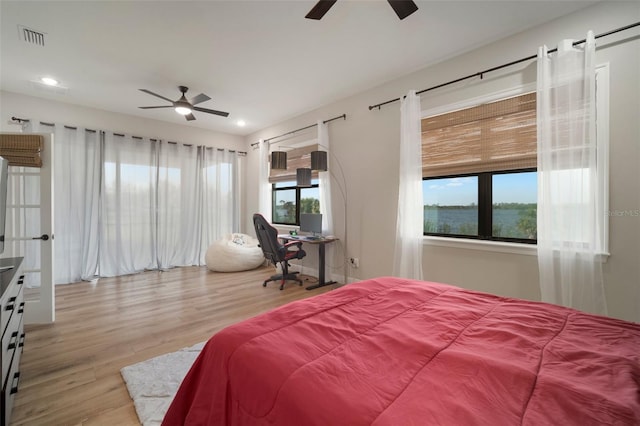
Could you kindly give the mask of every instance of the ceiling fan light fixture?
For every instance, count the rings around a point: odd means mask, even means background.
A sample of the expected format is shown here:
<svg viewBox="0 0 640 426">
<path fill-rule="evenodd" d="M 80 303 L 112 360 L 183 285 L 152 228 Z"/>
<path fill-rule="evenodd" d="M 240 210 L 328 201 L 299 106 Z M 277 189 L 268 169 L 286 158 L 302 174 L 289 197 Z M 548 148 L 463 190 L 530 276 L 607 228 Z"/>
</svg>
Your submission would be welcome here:
<svg viewBox="0 0 640 426">
<path fill-rule="evenodd" d="M 201 107 L 195 105 L 211 99 L 210 97 L 202 93 L 194 97 L 191 102 L 188 101 L 185 95 L 188 90 L 187 86 L 179 86 L 179 89 L 182 94 L 178 100 L 174 101 L 171 99 L 146 89 L 139 89 L 140 91 L 164 100 L 170 103 L 170 105 L 146 106 L 138 107 L 144 109 L 172 108 L 179 114 L 184 116 L 187 121 L 197 120 L 192 111 L 202 112 L 227 117 L 230 113 Z"/>
<path fill-rule="evenodd" d="M 44 84 L 50 86 L 58 86 L 59 84 L 59 83 L 56 79 L 49 77 L 43 77 L 39 80 Z"/>
<path fill-rule="evenodd" d="M 189 108 L 183 106 L 179 106 L 175 108 L 175 110 L 176 112 L 181 115 L 188 115 L 192 113 L 192 110 Z"/>
</svg>

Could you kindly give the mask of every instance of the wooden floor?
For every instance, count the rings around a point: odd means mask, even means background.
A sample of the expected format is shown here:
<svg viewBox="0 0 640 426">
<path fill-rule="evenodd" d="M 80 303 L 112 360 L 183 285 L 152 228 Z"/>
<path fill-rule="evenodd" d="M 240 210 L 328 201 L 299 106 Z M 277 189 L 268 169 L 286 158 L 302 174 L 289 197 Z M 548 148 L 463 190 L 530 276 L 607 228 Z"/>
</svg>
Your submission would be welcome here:
<svg viewBox="0 0 640 426">
<path fill-rule="evenodd" d="M 280 292 L 276 283 L 271 283 L 264 289 L 260 283 L 275 271 L 266 267 L 247 272 L 231 273 L 213 273 L 202 267 L 188 267 L 162 272 L 155 271 L 122 277 L 102 279 L 96 284 L 84 282 L 56 287 L 56 322 L 52 325 L 27 326 L 24 350 L 20 366 L 21 376 L 10 425 L 139 425 L 138 419 L 120 372 L 122 367 L 189 346 L 208 339 L 212 334 L 226 326 L 283 304 L 331 290 L 335 285 L 309 291 L 291 282 Z"/>
</svg>

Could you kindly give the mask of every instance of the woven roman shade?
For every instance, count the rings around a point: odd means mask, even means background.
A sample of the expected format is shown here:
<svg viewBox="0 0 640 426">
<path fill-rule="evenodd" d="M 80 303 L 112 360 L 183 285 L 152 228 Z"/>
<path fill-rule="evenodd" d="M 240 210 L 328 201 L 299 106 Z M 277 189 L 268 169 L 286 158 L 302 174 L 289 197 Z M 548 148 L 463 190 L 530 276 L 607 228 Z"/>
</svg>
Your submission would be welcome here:
<svg viewBox="0 0 640 426">
<path fill-rule="evenodd" d="M 42 160 L 40 154 L 44 146 L 43 136 L 39 135 L 25 134 L 0 134 L 0 156 L 6 158 L 11 166 L 38 167 L 42 167 Z"/>
<path fill-rule="evenodd" d="M 296 181 L 296 170 L 299 168 L 311 168 L 311 152 L 319 149 L 317 144 L 307 146 L 287 151 L 287 170 L 270 169 L 269 181 L 270 183 L 291 181 Z M 318 179 L 318 171 L 312 171 L 312 179 Z"/>
<path fill-rule="evenodd" d="M 423 177 L 431 177 L 530 168 L 536 168 L 537 162 L 536 93 L 529 93 L 523 95 L 448 113 L 422 119 L 422 155 Z"/>
</svg>

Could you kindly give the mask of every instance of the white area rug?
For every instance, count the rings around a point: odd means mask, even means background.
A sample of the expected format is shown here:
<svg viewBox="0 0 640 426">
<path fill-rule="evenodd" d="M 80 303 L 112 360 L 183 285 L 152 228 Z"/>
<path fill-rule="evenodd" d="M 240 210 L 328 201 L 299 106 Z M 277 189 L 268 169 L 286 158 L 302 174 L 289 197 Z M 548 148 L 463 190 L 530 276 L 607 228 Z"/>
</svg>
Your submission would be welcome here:
<svg viewBox="0 0 640 426">
<path fill-rule="evenodd" d="M 184 348 L 179 351 L 159 356 L 121 369 L 121 373 L 126 384 L 130 395 L 134 402 L 135 408 L 140 421 L 143 426 L 157 426 L 161 424 L 162 420 L 182 381 L 206 342 L 202 342 L 188 348 Z"/>
</svg>

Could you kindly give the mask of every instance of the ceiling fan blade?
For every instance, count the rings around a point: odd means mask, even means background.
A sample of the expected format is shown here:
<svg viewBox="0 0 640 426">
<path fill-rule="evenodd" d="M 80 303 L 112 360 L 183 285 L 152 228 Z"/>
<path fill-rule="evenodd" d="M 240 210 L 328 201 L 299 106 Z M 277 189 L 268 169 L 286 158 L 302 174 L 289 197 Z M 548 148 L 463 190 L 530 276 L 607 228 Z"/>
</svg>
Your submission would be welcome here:
<svg viewBox="0 0 640 426">
<path fill-rule="evenodd" d="M 320 20 L 329 10 L 336 2 L 338 0 L 319 0 L 316 4 L 311 10 L 305 17 L 306 19 Z"/>
<path fill-rule="evenodd" d="M 192 107 L 193 110 L 207 113 L 214 114 L 226 117 L 230 114 L 228 112 L 224 112 L 215 110 L 198 107 Z"/>
<path fill-rule="evenodd" d="M 169 105 L 167 106 L 148 106 L 138 107 L 141 109 L 148 109 L 165 108 L 169 108 L 173 107 L 173 105 Z"/>
<path fill-rule="evenodd" d="M 187 121 L 191 121 L 196 120 L 195 116 L 192 114 L 189 114 L 185 115 L 185 117 Z"/>
<path fill-rule="evenodd" d="M 190 101 L 191 104 L 194 105 L 204 102 L 211 99 L 210 97 L 202 93 L 192 98 Z"/>
<path fill-rule="evenodd" d="M 160 98 L 169 102 L 173 104 L 174 101 L 163 96 L 150 91 L 146 89 L 138 89 L 141 91 L 156 97 Z"/>
<path fill-rule="evenodd" d="M 418 8 L 414 1 L 408 0 L 388 0 L 388 2 L 395 12 L 401 21 L 413 13 L 418 10 Z"/>
</svg>

